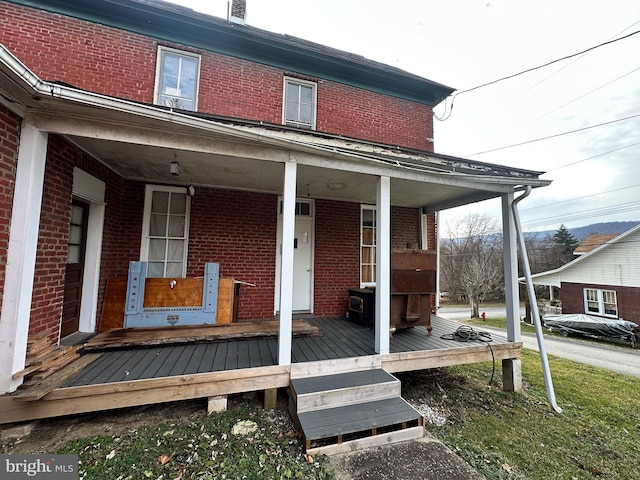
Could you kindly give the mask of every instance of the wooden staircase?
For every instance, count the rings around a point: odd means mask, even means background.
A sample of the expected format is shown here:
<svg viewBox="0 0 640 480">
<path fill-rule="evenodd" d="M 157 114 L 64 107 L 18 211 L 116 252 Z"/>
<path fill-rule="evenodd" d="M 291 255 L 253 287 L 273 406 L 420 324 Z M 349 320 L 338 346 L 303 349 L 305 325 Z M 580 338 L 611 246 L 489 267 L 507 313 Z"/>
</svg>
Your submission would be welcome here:
<svg viewBox="0 0 640 480">
<path fill-rule="evenodd" d="M 320 453 L 333 454 L 418 438 L 424 436 L 423 417 L 402 398 L 400 381 L 380 368 L 359 371 L 292 379 L 290 387 L 290 412 L 302 434 L 307 453 L 312 454 Z"/>
</svg>

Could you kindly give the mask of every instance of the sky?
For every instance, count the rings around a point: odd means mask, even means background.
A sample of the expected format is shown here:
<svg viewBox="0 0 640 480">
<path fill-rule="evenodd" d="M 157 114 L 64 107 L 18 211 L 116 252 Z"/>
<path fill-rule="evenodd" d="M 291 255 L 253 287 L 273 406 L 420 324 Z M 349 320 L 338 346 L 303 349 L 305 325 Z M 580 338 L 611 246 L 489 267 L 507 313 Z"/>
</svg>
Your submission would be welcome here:
<svg viewBox="0 0 640 480">
<path fill-rule="evenodd" d="M 434 120 L 435 152 L 518 168 L 546 172 L 541 178 L 554 180 L 550 186 L 537 189 L 518 205 L 524 231 L 556 230 L 562 223 L 569 228 L 610 221 L 640 221 L 640 32 L 640 3 L 636 0 L 388 0 L 247 0 L 247 24 L 273 32 L 288 34 L 367 57 L 455 88 L 457 92 L 433 110 L 442 120 Z M 444 221 L 455 223 L 470 213 L 482 213 L 501 225 L 499 198 L 442 212 Z M 204 13 L 226 18 L 228 0 L 171 0 L 176 3 Z M 539 68 L 534 68 L 592 48 L 589 52 Z M 517 76 L 485 86 L 480 86 L 512 75 Z M 608 45 L 596 46 L 616 39 Z"/>
</svg>

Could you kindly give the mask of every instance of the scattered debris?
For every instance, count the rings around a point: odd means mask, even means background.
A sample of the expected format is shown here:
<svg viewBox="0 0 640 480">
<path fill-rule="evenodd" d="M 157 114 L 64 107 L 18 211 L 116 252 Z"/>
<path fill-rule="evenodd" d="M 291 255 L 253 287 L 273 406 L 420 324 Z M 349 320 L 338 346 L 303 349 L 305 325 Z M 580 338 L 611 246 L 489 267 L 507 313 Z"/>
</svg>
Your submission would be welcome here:
<svg viewBox="0 0 640 480">
<path fill-rule="evenodd" d="M 257 431 L 258 427 L 254 421 L 248 420 L 244 420 L 236 423 L 232 430 L 233 435 L 248 435 Z"/>
</svg>

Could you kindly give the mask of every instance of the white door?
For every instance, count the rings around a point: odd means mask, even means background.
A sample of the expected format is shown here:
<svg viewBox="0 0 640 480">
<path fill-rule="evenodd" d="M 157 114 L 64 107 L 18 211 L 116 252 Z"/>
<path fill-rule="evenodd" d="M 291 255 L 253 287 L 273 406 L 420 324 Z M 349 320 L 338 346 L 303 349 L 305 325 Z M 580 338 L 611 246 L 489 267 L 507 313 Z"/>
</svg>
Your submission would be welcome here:
<svg viewBox="0 0 640 480">
<path fill-rule="evenodd" d="M 313 229 L 313 200 L 301 200 L 296 202 L 296 215 L 294 233 L 294 256 L 293 291 L 292 308 L 294 312 L 313 312 Z M 277 254 L 276 279 L 275 312 L 279 310 L 281 267 L 282 240 L 281 235 L 281 209 L 279 206 L 278 225 L 278 250 Z"/>
</svg>

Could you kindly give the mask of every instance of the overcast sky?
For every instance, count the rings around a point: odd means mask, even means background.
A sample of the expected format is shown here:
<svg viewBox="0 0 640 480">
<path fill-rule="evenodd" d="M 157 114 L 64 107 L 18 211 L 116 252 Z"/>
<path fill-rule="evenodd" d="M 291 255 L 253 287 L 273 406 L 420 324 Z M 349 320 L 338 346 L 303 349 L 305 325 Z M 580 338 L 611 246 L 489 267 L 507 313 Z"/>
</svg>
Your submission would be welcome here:
<svg viewBox="0 0 640 480">
<path fill-rule="evenodd" d="M 621 220 L 640 220 L 640 33 L 535 71 L 464 93 L 469 89 L 640 31 L 640 0 L 324 0 L 247 0 L 247 24 L 278 33 L 285 33 L 364 56 L 394 66 L 457 89 L 451 112 L 451 98 L 434 109 L 437 115 L 448 119 L 435 122 L 435 152 L 543 172 L 553 185 L 535 190 L 519 207 L 524 230 L 556 230 L 562 222 L 570 228 L 594 223 Z M 226 18 L 228 0 L 172 0 L 176 3 L 210 14 Z M 445 219 L 460 218 L 471 210 L 489 214 L 500 224 L 500 205 L 497 199 L 445 212 Z"/>
</svg>

